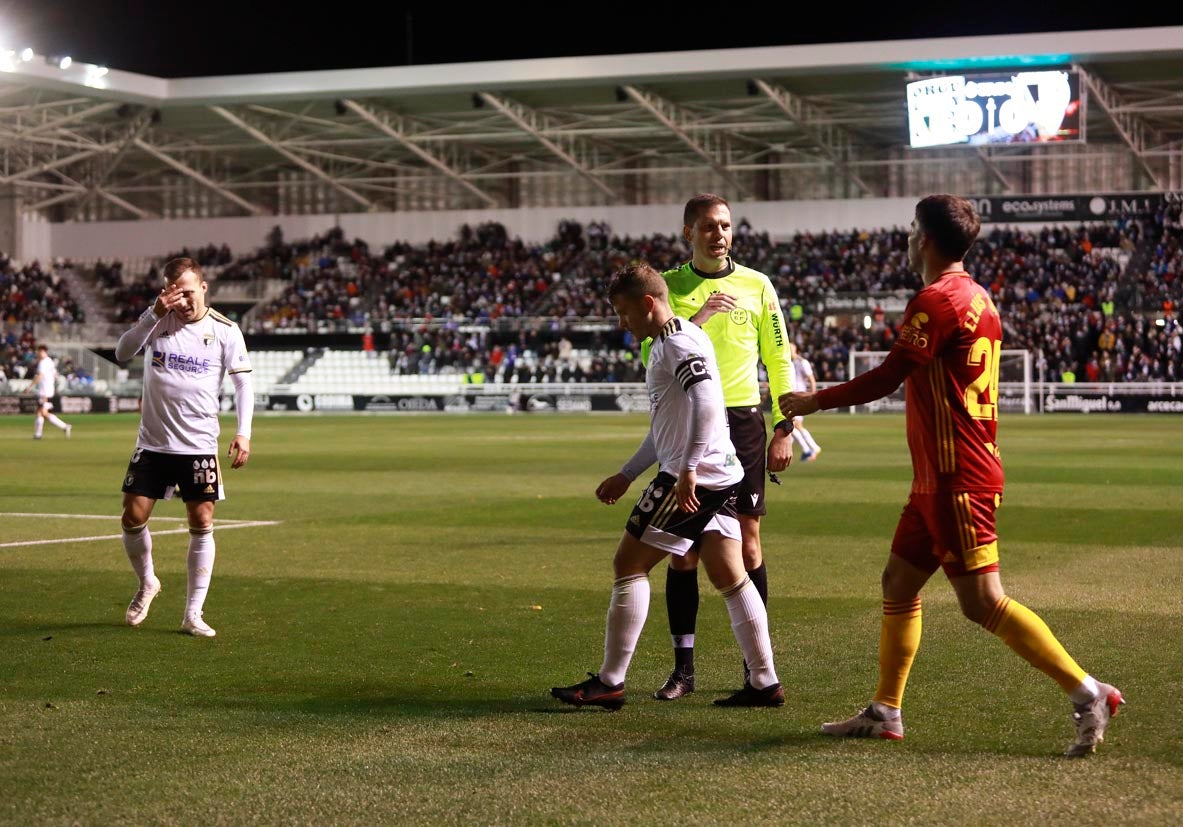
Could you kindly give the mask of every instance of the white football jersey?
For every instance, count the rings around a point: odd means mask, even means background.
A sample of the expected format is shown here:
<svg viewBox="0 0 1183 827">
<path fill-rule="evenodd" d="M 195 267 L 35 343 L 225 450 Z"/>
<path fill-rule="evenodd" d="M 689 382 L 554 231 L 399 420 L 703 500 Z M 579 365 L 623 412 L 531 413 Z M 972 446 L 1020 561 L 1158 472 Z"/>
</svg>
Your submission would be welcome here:
<svg viewBox="0 0 1183 827">
<path fill-rule="evenodd" d="M 203 319 L 186 324 L 175 314 L 170 313 L 157 323 L 143 349 L 145 356 L 141 421 L 136 447 L 167 454 L 214 454 L 218 452 L 220 393 L 224 375 L 250 371 L 251 367 L 242 332 L 236 324 L 213 309 L 208 309 Z"/>
<path fill-rule="evenodd" d="M 742 481 L 743 472 L 730 439 L 717 363 L 711 340 L 697 325 L 675 316 L 663 328 L 653 342 L 646 374 L 647 391 L 650 399 L 651 431 L 658 458 L 659 470 L 677 477 L 683 467 L 683 459 L 691 434 L 691 401 L 688 395 L 689 388 L 701 382 L 708 383 L 713 403 L 719 410 L 706 449 L 696 470 L 698 486 L 719 489 Z"/>
<path fill-rule="evenodd" d="M 812 365 L 804 356 L 798 356 L 792 359 L 792 363 L 794 370 L 794 379 L 793 390 L 801 392 L 808 392 L 810 387 L 810 378 L 814 376 Z"/>
<path fill-rule="evenodd" d="M 55 365 L 52 359 L 47 356 L 38 362 L 36 392 L 39 397 L 48 398 L 54 396 L 56 389 L 56 381 L 57 373 Z"/>
</svg>

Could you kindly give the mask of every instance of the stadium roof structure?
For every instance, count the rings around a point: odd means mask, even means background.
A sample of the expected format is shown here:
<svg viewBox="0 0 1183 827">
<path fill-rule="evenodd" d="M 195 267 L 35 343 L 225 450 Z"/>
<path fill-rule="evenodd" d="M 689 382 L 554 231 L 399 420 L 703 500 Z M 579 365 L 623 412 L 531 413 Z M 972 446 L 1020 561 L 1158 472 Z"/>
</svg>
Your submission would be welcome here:
<svg viewBox="0 0 1183 827">
<path fill-rule="evenodd" d="M 530 182 L 548 181 L 569 204 L 642 204 L 665 200 L 661 182 L 703 180 L 740 199 L 773 200 L 789 195 L 776 183 L 785 172 L 811 173 L 824 188 L 812 197 L 906 196 L 894 171 L 915 166 L 972 167 L 991 192 L 1072 191 L 1026 174 L 1027 165 L 1063 154 L 1086 159 L 1099 150 L 1124 154 L 1135 189 L 1172 189 L 1183 176 L 1183 27 L 1154 28 L 796 46 L 173 79 L 165 79 L 0 49 L 0 141 L 4 150 L 0 184 L 14 188 L 24 208 L 55 221 L 171 217 L 168 194 L 182 184 L 205 194 L 201 214 L 230 216 L 302 211 L 366 211 L 527 206 L 539 200 Z M 904 81 L 939 73 L 1077 66 L 1087 93 L 1087 145 L 1036 144 L 909 150 Z M 316 186 L 330 198 L 301 205 L 283 197 L 284 187 Z"/>
</svg>

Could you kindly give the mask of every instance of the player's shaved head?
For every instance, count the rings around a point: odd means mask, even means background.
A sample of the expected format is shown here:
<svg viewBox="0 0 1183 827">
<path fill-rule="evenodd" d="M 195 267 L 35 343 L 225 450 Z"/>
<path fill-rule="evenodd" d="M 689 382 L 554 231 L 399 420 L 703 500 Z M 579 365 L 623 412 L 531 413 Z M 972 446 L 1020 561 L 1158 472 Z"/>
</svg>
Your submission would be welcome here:
<svg viewBox="0 0 1183 827">
<path fill-rule="evenodd" d="M 615 273 L 608 292 L 609 300 L 613 302 L 620 296 L 629 300 L 637 300 L 647 295 L 668 302 L 668 290 L 665 280 L 655 269 L 645 262 L 639 262 L 623 267 Z"/>
<path fill-rule="evenodd" d="M 185 257 L 177 257 L 167 262 L 164 267 L 163 273 L 166 283 L 170 284 L 176 281 L 183 276 L 185 272 L 193 271 L 197 276 L 199 281 L 204 281 L 204 275 L 201 267 L 196 261 L 191 258 Z"/>
</svg>

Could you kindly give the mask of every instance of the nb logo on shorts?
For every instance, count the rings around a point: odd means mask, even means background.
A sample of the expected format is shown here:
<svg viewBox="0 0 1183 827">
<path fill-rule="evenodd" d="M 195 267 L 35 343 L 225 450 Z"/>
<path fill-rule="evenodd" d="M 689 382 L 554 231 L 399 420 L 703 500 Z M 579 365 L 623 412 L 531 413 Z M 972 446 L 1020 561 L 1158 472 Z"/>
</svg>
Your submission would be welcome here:
<svg viewBox="0 0 1183 827">
<path fill-rule="evenodd" d="M 208 469 L 199 469 L 193 473 L 193 484 L 198 485 L 205 483 L 213 484 L 217 481 L 217 477 L 216 470 L 212 467 Z"/>
</svg>

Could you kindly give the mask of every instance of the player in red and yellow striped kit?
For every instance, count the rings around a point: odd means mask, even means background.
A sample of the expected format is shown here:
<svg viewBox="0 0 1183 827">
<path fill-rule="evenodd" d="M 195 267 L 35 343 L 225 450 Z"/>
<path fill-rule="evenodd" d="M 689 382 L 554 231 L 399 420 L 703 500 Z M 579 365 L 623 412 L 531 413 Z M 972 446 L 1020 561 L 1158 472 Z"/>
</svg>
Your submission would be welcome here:
<svg viewBox="0 0 1183 827">
<path fill-rule="evenodd" d="M 907 437 L 915 473 L 911 493 L 897 527 L 883 579 L 884 602 L 879 651 L 879 683 L 872 703 L 849 720 L 822 725 L 825 734 L 902 740 L 901 702 L 907 677 L 921 637 L 921 589 L 938 568 L 944 568 L 966 616 L 1003 640 L 1009 647 L 1057 682 L 1073 701 L 1077 736 L 1065 753 L 1076 757 L 1092 753 L 1123 700 L 1120 691 L 1091 677 L 1076 663 L 1038 616 L 1004 594 L 998 570 L 998 548 L 994 514 L 1003 494 L 1003 472 L 996 439 L 998 412 L 998 370 L 1002 341 L 1001 321 L 990 296 L 964 269 L 963 260 L 981 228 L 977 213 L 967 200 L 949 195 L 933 195 L 918 203 L 909 240 L 909 264 L 923 275 L 924 287 L 911 299 L 893 349 L 880 366 L 844 384 L 814 393 L 788 393 L 778 403 L 786 418 L 870 402 L 890 394 L 905 381 Z"/>
</svg>

